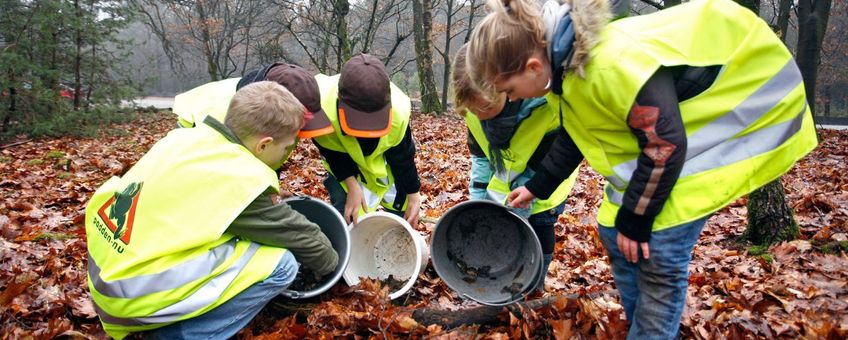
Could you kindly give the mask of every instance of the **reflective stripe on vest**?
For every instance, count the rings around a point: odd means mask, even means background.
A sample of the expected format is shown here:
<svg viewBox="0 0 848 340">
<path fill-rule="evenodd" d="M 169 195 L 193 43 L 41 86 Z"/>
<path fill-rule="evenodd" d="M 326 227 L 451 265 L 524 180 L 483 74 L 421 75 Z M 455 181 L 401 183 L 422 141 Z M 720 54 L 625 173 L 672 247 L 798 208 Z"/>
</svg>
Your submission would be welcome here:
<svg viewBox="0 0 848 340">
<path fill-rule="evenodd" d="M 778 178 L 815 147 L 817 142 L 800 72 L 786 47 L 762 20 L 749 10 L 729 0 L 698 0 L 646 15 L 622 19 L 608 24 L 601 33 L 601 39 L 591 52 L 593 60 L 585 65 L 585 78 L 569 72 L 563 81 L 563 92 L 556 100 L 561 102 L 563 125 L 592 167 L 607 179 L 604 201 L 598 212 L 599 225 L 613 226 L 642 151 L 627 122 L 634 101 L 643 86 L 660 67 L 689 66 L 722 66 L 721 71 L 709 88 L 696 96 L 680 102 L 680 114 L 687 133 L 687 148 L 681 173 L 654 222 L 653 230 L 657 231 L 698 219 L 718 210 L 734 200 Z M 692 41 L 712 41 L 716 44 L 692 44 Z"/>
<path fill-rule="evenodd" d="M 755 131 L 737 138 L 733 138 L 780 103 L 785 97 L 802 83 L 802 78 L 793 60 L 789 60 L 777 74 L 731 111 L 716 119 L 687 138 L 689 142 L 686 153 L 686 161 L 680 175 L 682 177 L 734 163 L 769 151 L 784 143 L 800 129 L 807 106 L 805 105 L 792 120 Z M 637 167 L 638 158 L 612 167 L 616 175 L 607 177 L 610 183 L 623 190 Z M 612 200 L 620 205 L 620 200 Z"/>
<path fill-rule="evenodd" d="M 509 169 L 506 169 L 502 172 L 493 171 L 493 177 L 502 183 L 513 183 L 513 180 L 521 173 L 517 173 Z M 498 202 L 504 202 L 505 204 L 508 194 L 509 193 L 500 192 L 493 189 L 492 185 L 491 185 L 493 181 L 490 181 L 490 185 L 487 187 L 487 193 L 489 197 Z M 535 198 L 531 204 L 535 204 L 536 202 Z"/>
<path fill-rule="evenodd" d="M 100 268 L 89 253 L 88 260 L 88 273 L 93 285 L 99 293 L 106 296 L 120 298 L 135 298 L 154 293 L 178 288 L 192 281 L 203 278 L 223 263 L 234 253 L 237 240 L 233 239 L 212 249 L 206 254 L 172 267 L 160 273 L 144 275 L 111 281 L 103 280 L 100 276 Z"/>
<path fill-rule="evenodd" d="M 681 177 L 686 176 L 702 171 L 709 170 L 708 166 L 718 167 L 737 162 L 772 150 L 780 146 L 800 130 L 808 107 L 805 104 L 803 108 L 795 118 L 789 121 L 755 131 L 743 137 L 725 142 L 703 153 L 701 157 L 687 162 L 681 172 Z M 611 202 L 622 205 L 624 193 L 611 186 L 606 186 L 605 191 Z"/>
<path fill-rule="evenodd" d="M 124 326 L 139 326 L 172 322 L 178 320 L 183 316 L 213 303 L 222 295 L 224 291 L 242 270 L 257 251 L 261 245 L 256 243 L 252 243 L 246 252 L 235 264 L 229 267 L 219 275 L 206 283 L 198 289 L 192 294 L 180 301 L 164 308 L 148 316 L 132 318 L 123 318 L 112 316 L 106 312 L 95 303 L 95 309 L 102 321 L 112 324 Z M 235 242 L 231 243 L 226 243 L 221 246 L 229 246 L 231 251 L 234 247 Z"/>
<path fill-rule="evenodd" d="M 194 317 L 220 305 L 250 286 L 266 278 L 274 270 L 285 250 L 236 239 L 226 231 L 231 222 L 252 202 L 265 191 L 276 191 L 279 181 L 275 172 L 240 145 L 232 142 L 208 125 L 202 124 L 192 129 L 175 129 L 157 143 L 123 176 L 111 178 L 94 193 L 86 208 L 86 231 L 89 258 L 88 285 L 105 330 L 111 337 L 122 338 L 128 333 L 155 328 L 160 324 Z"/>
</svg>

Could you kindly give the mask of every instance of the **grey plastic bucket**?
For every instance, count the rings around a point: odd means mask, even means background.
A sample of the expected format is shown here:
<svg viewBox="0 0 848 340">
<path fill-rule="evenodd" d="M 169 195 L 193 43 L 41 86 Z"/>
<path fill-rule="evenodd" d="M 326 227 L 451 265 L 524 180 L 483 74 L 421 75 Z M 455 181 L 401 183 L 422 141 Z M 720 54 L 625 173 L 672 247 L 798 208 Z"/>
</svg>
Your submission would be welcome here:
<svg viewBox="0 0 848 340">
<path fill-rule="evenodd" d="M 288 289 L 280 294 L 290 298 L 297 299 L 310 298 L 318 295 L 328 290 L 340 280 L 349 262 L 351 249 L 350 236 L 347 226 L 341 214 L 331 205 L 321 200 L 306 196 L 293 196 L 282 201 L 286 203 L 294 210 L 302 214 L 309 220 L 314 223 L 318 224 L 322 231 L 328 238 L 339 257 L 338 265 L 332 273 L 325 276 L 324 281 L 310 290 L 300 291 Z"/>
<path fill-rule="evenodd" d="M 441 279 L 453 290 L 461 296 L 486 305 L 500 306 L 520 300 L 528 293 L 533 291 L 545 276 L 543 265 L 541 245 L 532 228 L 526 220 L 511 212 L 501 204 L 484 200 L 472 200 L 458 204 L 450 209 L 439 219 L 431 236 L 431 257 L 434 268 Z"/>
</svg>

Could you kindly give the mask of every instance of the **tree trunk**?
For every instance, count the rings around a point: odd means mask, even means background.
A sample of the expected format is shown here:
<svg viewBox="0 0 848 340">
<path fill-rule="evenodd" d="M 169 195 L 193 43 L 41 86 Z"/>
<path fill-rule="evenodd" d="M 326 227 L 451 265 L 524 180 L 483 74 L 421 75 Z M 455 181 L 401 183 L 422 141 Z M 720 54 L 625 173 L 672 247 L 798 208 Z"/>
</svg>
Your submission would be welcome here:
<svg viewBox="0 0 848 340">
<path fill-rule="evenodd" d="M 341 70 L 342 65 L 348 61 L 351 57 L 351 50 L 348 32 L 348 27 L 346 19 L 350 9 L 350 5 L 348 0 L 337 0 L 334 5 L 334 11 L 337 22 L 336 30 L 338 42 L 337 49 L 337 70 Z M 373 17 L 368 20 L 376 20 Z"/>
<path fill-rule="evenodd" d="M 83 21 L 83 16 L 80 7 L 79 0 L 74 0 L 74 6 L 76 18 L 75 24 L 76 28 L 76 37 L 75 41 L 76 45 L 76 49 L 74 61 L 74 85 L 73 104 L 74 110 L 79 110 L 81 103 L 81 71 L 82 49 L 82 30 L 81 26 Z"/>
<path fill-rule="evenodd" d="M 480 5 L 476 5 L 476 0 L 471 0 L 468 20 L 466 30 L 466 34 L 464 38 L 463 43 L 468 43 L 468 42 L 473 31 L 475 15 L 476 11 Z"/>
<path fill-rule="evenodd" d="M 6 132 L 7 126 L 16 110 L 16 90 L 14 86 L 10 86 L 8 89 L 9 93 L 9 99 L 10 101 L 9 106 L 0 126 L 0 133 Z"/>
<path fill-rule="evenodd" d="M 664 1 L 663 2 L 664 8 L 668 8 L 673 6 L 681 4 L 681 0 L 666 0 Z"/>
<path fill-rule="evenodd" d="M 791 12 L 791 0 L 780 0 L 779 4 L 778 13 L 777 25 L 776 29 L 782 41 L 786 42 L 788 30 L 788 25 Z"/>
<path fill-rule="evenodd" d="M 97 68 L 96 49 L 97 42 L 95 38 L 92 42 L 91 58 L 92 56 L 90 75 L 88 79 L 88 85 L 86 91 L 86 99 L 87 107 L 91 106 L 91 97 L 93 89 L 96 83 L 94 80 L 95 78 L 95 72 Z"/>
<path fill-rule="evenodd" d="M 197 10 L 201 33 L 201 42 L 207 65 L 207 73 L 209 74 L 211 81 L 215 81 L 219 80 L 218 73 L 218 68 L 212 52 L 210 27 L 206 12 L 203 6 L 204 1 L 197 1 Z"/>
<path fill-rule="evenodd" d="M 824 116 L 826 117 L 830 117 L 831 115 L 831 104 L 832 98 L 831 89 L 831 85 L 826 85 L 823 92 L 824 92 L 824 98 L 823 102 L 824 108 Z"/>
<path fill-rule="evenodd" d="M 757 15 L 759 15 L 760 4 L 760 0 L 733 0 L 744 7 L 748 8 L 752 11 Z"/>
<path fill-rule="evenodd" d="M 58 113 L 57 110 L 62 108 L 54 101 L 58 99 L 59 91 L 59 72 L 58 49 L 60 45 L 60 36 L 56 28 L 54 28 L 51 34 L 50 53 L 50 59 L 49 70 L 51 71 L 46 78 L 46 84 L 48 88 L 52 90 L 55 97 L 47 102 L 47 112 L 50 114 Z M 33 112 L 31 115 L 36 116 L 37 113 Z"/>
<path fill-rule="evenodd" d="M 14 71 L 11 67 L 7 71 L 9 82 L 8 92 L 9 96 L 9 105 L 6 109 L 6 112 L 0 125 L 0 133 L 6 132 L 6 130 L 11 119 L 16 110 L 16 90 L 14 86 L 16 79 Z"/>
<path fill-rule="evenodd" d="M 436 89 L 434 75 L 432 67 L 432 52 L 430 38 L 432 27 L 431 8 L 432 8 L 430 0 L 413 0 L 414 30 L 415 41 L 416 59 L 421 96 L 421 111 L 425 113 L 432 112 L 442 112 L 438 93 Z"/>
<path fill-rule="evenodd" d="M 799 227 L 794 218 L 793 212 L 786 202 L 783 184 L 778 179 L 754 191 L 749 195 L 748 206 L 748 225 L 742 238 L 755 244 L 767 246 L 774 243 L 795 239 L 799 234 Z"/>
<path fill-rule="evenodd" d="M 756 190 L 749 195 L 748 208 L 748 226 L 742 238 L 758 245 L 769 245 L 777 242 L 794 239 L 799 235 L 799 228 L 791 210 L 786 202 L 783 185 L 778 179 Z M 799 28 L 798 48 L 796 60 L 802 74 L 806 91 L 807 101 L 811 109 L 815 114 L 815 85 L 823 38 L 831 5 L 831 0 L 800 0 L 798 6 Z"/>
<path fill-rule="evenodd" d="M 450 50 L 452 38 L 452 28 L 454 12 L 454 0 L 447 0 L 446 20 L 445 39 L 445 43 L 444 50 L 442 54 L 443 60 L 443 82 L 441 98 L 441 107 L 446 110 L 448 105 L 447 103 L 449 90 L 451 66 L 450 54 Z"/>
<path fill-rule="evenodd" d="M 815 114 L 816 94 L 816 84 L 818 68 L 820 62 L 822 42 L 826 31 L 827 23 L 831 6 L 831 0 L 799 0 L 797 9 L 799 25 L 799 32 L 797 48 L 796 60 L 802 74 L 806 91 L 807 100 L 813 113 Z"/>
</svg>

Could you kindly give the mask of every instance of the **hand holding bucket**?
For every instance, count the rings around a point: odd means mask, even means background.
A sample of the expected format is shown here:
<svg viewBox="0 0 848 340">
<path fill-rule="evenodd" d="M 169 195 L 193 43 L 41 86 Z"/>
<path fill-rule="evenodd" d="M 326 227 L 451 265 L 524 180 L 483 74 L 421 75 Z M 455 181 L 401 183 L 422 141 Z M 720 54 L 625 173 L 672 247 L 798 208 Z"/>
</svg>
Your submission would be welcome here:
<svg viewBox="0 0 848 340">
<path fill-rule="evenodd" d="M 301 290 L 287 289 L 280 294 L 293 299 L 310 298 L 316 296 L 328 290 L 340 280 L 350 260 L 351 249 L 350 236 L 343 218 L 333 206 L 323 201 L 306 196 L 293 196 L 281 201 L 286 203 L 294 210 L 302 214 L 309 220 L 318 225 L 330 241 L 334 250 L 338 253 L 339 259 L 338 264 L 333 272 L 324 276 L 317 286 Z M 300 275 L 306 272 L 301 272 Z"/>
<path fill-rule="evenodd" d="M 438 221 L 431 237 L 431 252 L 434 268 L 442 280 L 452 289 L 462 296 L 487 305 L 504 305 L 517 301 L 537 287 L 546 274 L 543 268 L 541 245 L 534 231 L 526 220 L 511 212 L 504 206 L 495 202 L 484 200 L 472 200 L 458 204 L 447 211 Z"/>
<path fill-rule="evenodd" d="M 389 298 L 395 299 L 401 296 L 411 289 L 421 271 L 425 268 L 429 258 L 427 245 L 423 237 L 402 218 L 393 214 L 385 212 L 373 212 L 361 216 L 357 224 L 350 226 L 350 230 L 352 249 L 350 262 L 343 276 L 348 285 L 355 285 L 359 283 L 361 277 L 367 277 L 386 281 L 390 277 L 403 283 L 401 287 L 389 292 Z"/>
</svg>

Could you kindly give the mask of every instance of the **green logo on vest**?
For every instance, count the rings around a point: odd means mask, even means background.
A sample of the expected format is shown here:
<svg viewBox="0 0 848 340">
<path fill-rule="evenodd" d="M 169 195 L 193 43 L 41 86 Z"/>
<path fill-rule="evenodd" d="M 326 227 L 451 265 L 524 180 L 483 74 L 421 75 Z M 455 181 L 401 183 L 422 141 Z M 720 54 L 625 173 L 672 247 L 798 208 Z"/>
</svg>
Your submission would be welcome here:
<svg viewBox="0 0 848 340">
<path fill-rule="evenodd" d="M 115 240 L 119 240 L 127 246 L 130 241 L 136 209 L 143 182 L 135 183 L 130 183 L 122 192 L 115 192 L 113 196 L 98 210 L 99 217 L 105 222 L 106 227 L 112 232 L 111 239 Z"/>
</svg>

